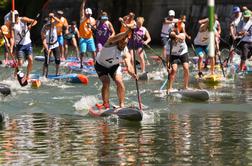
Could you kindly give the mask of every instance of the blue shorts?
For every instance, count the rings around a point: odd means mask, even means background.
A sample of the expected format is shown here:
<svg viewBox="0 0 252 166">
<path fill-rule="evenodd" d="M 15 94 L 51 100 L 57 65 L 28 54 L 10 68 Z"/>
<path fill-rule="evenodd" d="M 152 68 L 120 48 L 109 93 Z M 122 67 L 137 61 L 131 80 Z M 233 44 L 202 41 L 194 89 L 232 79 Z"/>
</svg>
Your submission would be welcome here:
<svg viewBox="0 0 252 166">
<path fill-rule="evenodd" d="M 16 47 L 16 51 L 17 59 L 28 59 L 28 56 L 32 55 L 33 52 L 31 43 L 30 43 L 26 45 L 17 45 Z"/>
<path fill-rule="evenodd" d="M 58 36 L 57 40 L 60 46 L 63 46 L 64 44 L 64 40 L 63 35 L 59 35 L 61 36 Z"/>
<path fill-rule="evenodd" d="M 195 51 L 196 52 L 197 56 L 202 57 L 206 54 L 207 56 L 209 48 L 207 44 L 206 46 L 195 45 L 196 48 Z"/>
<path fill-rule="evenodd" d="M 94 52 L 96 51 L 95 43 L 93 38 L 88 39 L 80 38 L 79 42 L 80 48 L 80 53 L 86 53 L 87 51 Z"/>
</svg>

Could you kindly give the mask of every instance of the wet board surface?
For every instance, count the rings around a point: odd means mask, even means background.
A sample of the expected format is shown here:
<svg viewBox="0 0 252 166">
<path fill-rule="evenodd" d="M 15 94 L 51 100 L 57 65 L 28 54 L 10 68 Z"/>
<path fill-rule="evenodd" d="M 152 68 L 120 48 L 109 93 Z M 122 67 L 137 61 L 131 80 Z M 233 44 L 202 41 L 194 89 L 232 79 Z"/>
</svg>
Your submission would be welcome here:
<svg viewBox="0 0 252 166">
<path fill-rule="evenodd" d="M 175 89 L 171 92 L 168 93 L 168 95 L 166 90 L 158 90 L 153 92 L 156 94 L 162 94 L 164 95 L 176 97 L 182 99 L 196 100 L 201 101 L 205 101 L 209 100 L 210 96 L 208 91 L 203 89 L 193 89 L 185 90 L 181 89 L 177 90 L 179 89 Z"/>
<path fill-rule="evenodd" d="M 112 115 L 116 115 L 121 119 L 127 120 L 130 121 L 141 121 L 143 117 L 143 115 L 142 111 L 135 107 L 116 108 L 106 109 L 99 109 L 95 106 L 91 107 L 88 110 L 89 115 L 96 117 L 104 117 Z"/>
</svg>

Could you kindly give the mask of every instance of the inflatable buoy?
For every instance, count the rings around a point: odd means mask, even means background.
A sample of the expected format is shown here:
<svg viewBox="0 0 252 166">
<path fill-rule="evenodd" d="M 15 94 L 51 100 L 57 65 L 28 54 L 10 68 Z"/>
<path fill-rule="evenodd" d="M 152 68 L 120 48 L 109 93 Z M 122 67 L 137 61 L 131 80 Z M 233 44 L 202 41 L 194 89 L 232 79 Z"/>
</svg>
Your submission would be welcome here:
<svg viewBox="0 0 252 166">
<path fill-rule="evenodd" d="M 78 74 L 77 76 L 81 83 L 85 85 L 87 85 L 89 81 L 88 77 L 82 74 Z"/>
<path fill-rule="evenodd" d="M 41 86 L 41 81 L 39 80 L 31 80 L 31 84 L 32 88 L 37 89 Z"/>
</svg>

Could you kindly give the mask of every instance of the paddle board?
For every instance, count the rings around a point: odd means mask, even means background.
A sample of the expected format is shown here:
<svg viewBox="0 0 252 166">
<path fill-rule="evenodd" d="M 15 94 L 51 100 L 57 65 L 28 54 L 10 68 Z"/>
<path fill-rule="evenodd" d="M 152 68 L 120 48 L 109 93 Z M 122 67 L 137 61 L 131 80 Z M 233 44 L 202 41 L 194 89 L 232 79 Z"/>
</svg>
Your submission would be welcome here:
<svg viewBox="0 0 252 166">
<path fill-rule="evenodd" d="M 11 91 L 9 86 L 5 84 L 1 83 L 0 84 L 0 93 L 5 96 L 9 95 L 10 93 L 11 95 Z"/>
<path fill-rule="evenodd" d="M 135 107 L 116 108 L 110 108 L 106 109 L 104 108 L 100 109 L 95 106 L 91 107 L 88 110 L 89 115 L 93 116 L 94 117 L 105 117 L 109 116 L 114 115 L 118 116 L 121 120 L 122 119 L 130 121 L 141 121 L 143 117 L 143 115 L 142 111 Z"/>
<path fill-rule="evenodd" d="M 72 63 L 68 63 L 67 65 L 70 70 L 78 72 L 82 72 L 86 74 L 95 75 L 96 73 L 94 66 L 84 65 L 83 64 L 83 68 L 80 68 L 80 64 L 79 63 L 71 62 Z"/>
<path fill-rule="evenodd" d="M 87 85 L 89 81 L 88 77 L 84 76 L 86 75 L 73 73 L 71 74 L 65 74 L 59 75 L 49 74 L 47 78 L 53 80 L 63 80 L 73 83 L 81 83 L 85 85 Z M 35 80 L 41 78 L 39 77 L 43 77 L 39 74 L 32 74 L 31 73 L 30 78 Z"/>
<path fill-rule="evenodd" d="M 220 83 L 222 80 L 222 75 L 220 74 L 212 74 L 214 75 L 210 74 L 204 75 L 204 76 L 200 78 L 198 75 L 198 73 L 195 77 L 196 80 L 201 81 L 207 84 L 215 84 L 213 85 Z"/>
<path fill-rule="evenodd" d="M 45 57 L 43 56 L 38 55 L 34 57 L 34 60 L 38 61 L 43 62 L 45 61 Z M 53 57 L 51 57 L 49 58 L 50 62 L 54 62 L 55 60 L 55 58 Z"/>
<path fill-rule="evenodd" d="M 181 89 L 173 89 L 172 91 L 167 94 L 167 91 L 165 90 L 157 90 L 153 92 L 156 94 L 161 94 L 165 96 L 166 95 L 175 97 L 179 98 L 183 100 L 192 100 L 205 101 L 209 100 L 210 96 L 208 91 L 203 89 L 185 89 L 187 90 Z"/>
</svg>

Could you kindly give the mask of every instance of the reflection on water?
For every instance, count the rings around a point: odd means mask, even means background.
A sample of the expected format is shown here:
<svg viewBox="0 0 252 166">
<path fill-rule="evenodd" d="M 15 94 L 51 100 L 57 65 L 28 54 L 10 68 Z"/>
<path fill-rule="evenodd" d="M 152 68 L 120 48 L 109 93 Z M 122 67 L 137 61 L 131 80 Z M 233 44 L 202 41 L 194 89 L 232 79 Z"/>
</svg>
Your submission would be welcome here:
<svg viewBox="0 0 252 166">
<path fill-rule="evenodd" d="M 86 117 L 64 116 L 57 117 L 48 114 L 38 113 L 24 115 L 20 115 L 7 119 L 1 128 L 0 135 L 0 157 L 1 159 L 0 164 L 33 165 L 45 164 L 70 165 L 83 165 L 87 164 L 98 165 L 135 165 L 150 164 L 154 165 L 159 164 L 184 165 L 247 165 L 252 164 L 251 156 L 252 142 L 252 114 L 248 113 L 217 111 L 205 112 L 196 110 L 192 112 L 163 111 L 159 112 L 160 116 L 155 122 L 142 124 L 119 121 L 109 119 L 95 119 Z"/>
</svg>

